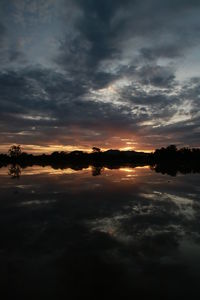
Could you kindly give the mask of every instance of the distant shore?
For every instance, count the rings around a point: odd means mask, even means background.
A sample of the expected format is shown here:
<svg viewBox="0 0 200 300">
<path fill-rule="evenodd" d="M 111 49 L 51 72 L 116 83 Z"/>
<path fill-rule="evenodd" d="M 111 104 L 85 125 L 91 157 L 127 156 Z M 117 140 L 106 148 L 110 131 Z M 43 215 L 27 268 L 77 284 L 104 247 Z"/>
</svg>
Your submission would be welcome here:
<svg viewBox="0 0 200 300">
<path fill-rule="evenodd" d="M 8 154 L 0 154 L 0 167 L 11 165 L 17 165 L 22 168 L 23 168 L 35 165 L 44 166 L 50 166 L 56 169 L 61 168 L 61 169 L 70 168 L 75 170 L 79 170 L 93 166 L 98 176 L 98 171 L 105 167 L 111 169 L 117 169 L 121 167 L 129 167 L 134 168 L 138 166 L 144 166 L 148 165 L 157 172 L 174 176 L 179 172 L 182 173 L 200 173 L 200 149 L 196 148 L 191 149 L 189 148 L 182 148 L 178 150 L 175 145 L 171 145 L 165 148 L 157 149 L 152 153 L 148 153 L 132 151 L 108 150 L 103 152 L 99 148 L 93 147 L 93 152 L 89 153 L 77 150 L 72 152 L 67 153 L 63 151 L 59 152 L 54 152 L 51 154 L 33 155 L 22 152 L 20 146 L 13 146 L 9 149 Z"/>
</svg>

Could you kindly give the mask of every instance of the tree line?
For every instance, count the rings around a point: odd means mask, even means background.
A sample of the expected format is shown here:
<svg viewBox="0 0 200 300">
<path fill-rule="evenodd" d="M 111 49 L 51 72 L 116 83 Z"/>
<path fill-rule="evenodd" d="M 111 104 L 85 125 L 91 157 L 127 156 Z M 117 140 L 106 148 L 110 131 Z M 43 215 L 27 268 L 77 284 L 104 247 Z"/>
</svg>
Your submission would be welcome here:
<svg viewBox="0 0 200 300">
<path fill-rule="evenodd" d="M 131 150 L 127 151 L 123 151 L 112 149 L 105 151 L 101 151 L 101 149 L 97 147 L 93 147 L 91 152 L 87 152 L 76 150 L 71 152 L 59 151 L 55 151 L 50 154 L 35 155 L 27 153 L 22 151 L 22 147 L 19 145 L 12 145 L 9 149 L 7 154 L 0 154 L 0 164 L 2 165 L 11 163 L 28 164 L 28 165 L 35 164 L 43 164 L 74 163 L 81 162 L 82 164 L 91 165 L 99 164 L 100 166 L 107 163 L 107 164 L 134 163 L 138 163 L 150 165 L 154 165 L 160 163 L 165 164 L 163 163 L 170 162 L 176 164 L 181 162 L 200 163 L 200 148 L 183 148 L 179 149 L 174 145 L 170 145 L 164 148 L 156 149 L 154 152 L 150 153 L 139 152 Z"/>
</svg>

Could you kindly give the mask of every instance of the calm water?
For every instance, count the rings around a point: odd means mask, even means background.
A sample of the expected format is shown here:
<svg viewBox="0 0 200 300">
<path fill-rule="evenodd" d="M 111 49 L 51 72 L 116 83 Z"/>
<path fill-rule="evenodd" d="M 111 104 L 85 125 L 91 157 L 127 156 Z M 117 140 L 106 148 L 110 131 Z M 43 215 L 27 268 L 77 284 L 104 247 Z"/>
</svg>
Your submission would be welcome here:
<svg viewBox="0 0 200 300">
<path fill-rule="evenodd" d="M 13 170 L 8 168 L 0 168 L 0 265 L 0 287 L 5 296 L 1 299 L 10 299 L 21 297 L 18 299 L 83 299 L 108 299 L 119 296 L 123 299 L 176 299 L 183 296 L 188 297 L 199 293 L 200 262 L 200 174 L 179 175 L 175 177 L 159 174 L 153 171 L 149 167 L 129 168 L 123 168 L 116 170 L 103 169 L 100 176 L 92 176 L 100 173 L 98 169 L 91 168 L 80 171 L 70 169 L 60 170 L 55 170 L 49 167 L 30 167 L 22 170 L 20 178 L 13 178 Z"/>
</svg>

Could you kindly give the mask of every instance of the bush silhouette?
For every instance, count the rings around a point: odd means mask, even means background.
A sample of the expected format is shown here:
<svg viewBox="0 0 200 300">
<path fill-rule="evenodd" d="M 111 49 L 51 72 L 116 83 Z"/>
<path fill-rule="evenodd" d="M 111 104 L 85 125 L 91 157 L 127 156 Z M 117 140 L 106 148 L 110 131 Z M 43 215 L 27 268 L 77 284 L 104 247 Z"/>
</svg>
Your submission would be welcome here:
<svg viewBox="0 0 200 300">
<path fill-rule="evenodd" d="M 12 145 L 8 151 L 10 157 L 11 157 L 15 158 L 20 156 L 22 152 L 21 150 L 21 146 L 19 145 Z"/>
</svg>

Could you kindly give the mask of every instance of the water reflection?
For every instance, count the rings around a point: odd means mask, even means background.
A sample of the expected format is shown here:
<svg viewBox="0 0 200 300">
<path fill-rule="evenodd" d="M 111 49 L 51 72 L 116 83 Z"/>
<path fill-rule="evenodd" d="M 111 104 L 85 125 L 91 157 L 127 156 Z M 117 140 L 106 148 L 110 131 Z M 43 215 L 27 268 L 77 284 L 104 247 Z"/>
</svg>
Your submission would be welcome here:
<svg viewBox="0 0 200 300">
<path fill-rule="evenodd" d="M 21 173 L 21 169 L 19 165 L 11 165 L 8 169 L 8 175 L 13 179 L 17 178 L 18 180 L 20 177 Z"/>
<path fill-rule="evenodd" d="M 77 172 L 81 172 L 85 170 L 91 170 L 92 176 L 97 176 L 101 175 L 106 170 L 117 170 L 126 172 L 131 174 L 129 177 L 134 176 L 135 170 L 139 170 L 141 168 L 146 168 L 152 170 L 153 172 L 170 175 L 170 176 L 175 177 L 179 174 L 186 174 L 195 173 L 200 174 L 200 170 L 198 164 L 195 167 L 195 163 L 187 165 L 181 164 L 176 165 L 168 163 L 164 163 L 160 164 L 145 166 L 147 165 L 140 165 L 142 166 L 132 164 L 118 165 L 94 165 L 90 166 L 86 165 L 85 166 L 81 165 L 76 165 L 75 163 L 68 166 L 64 165 L 56 165 L 52 166 L 48 165 L 41 166 L 37 165 L 30 166 L 26 165 L 22 166 L 18 164 L 8 166 L 8 173 L 11 178 L 19 178 L 22 174 L 22 170 L 25 174 L 27 169 L 31 170 L 31 174 L 35 174 L 35 171 L 38 170 L 38 172 L 43 172 L 55 174 L 69 174 Z M 2 169 L 6 169 L 5 165 L 4 167 L 0 166 L 0 173 L 1 175 Z"/>
<path fill-rule="evenodd" d="M 92 174 L 93 176 L 97 176 L 101 175 L 103 168 L 103 167 L 96 166 L 92 166 Z"/>
<path fill-rule="evenodd" d="M 7 295 L 7 299 L 14 297 L 37 299 L 79 299 L 83 297 L 90 299 L 104 299 L 120 296 L 125 299 L 135 298 L 146 299 L 174 299 L 178 297 L 190 297 L 199 291 L 200 261 L 200 202 L 199 174 L 179 174 L 175 177 L 158 173 L 148 167 L 130 168 L 126 166 L 116 169 L 96 169 L 92 167 L 77 171 L 68 168 L 55 170 L 50 167 L 41 167 L 35 166 L 22 169 L 22 175 L 19 180 L 10 180 L 7 168 L 0 168 L 0 223 L 1 227 L 0 236 L 1 243 L 0 250 L 0 283 L 1 291 Z"/>
</svg>

